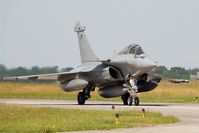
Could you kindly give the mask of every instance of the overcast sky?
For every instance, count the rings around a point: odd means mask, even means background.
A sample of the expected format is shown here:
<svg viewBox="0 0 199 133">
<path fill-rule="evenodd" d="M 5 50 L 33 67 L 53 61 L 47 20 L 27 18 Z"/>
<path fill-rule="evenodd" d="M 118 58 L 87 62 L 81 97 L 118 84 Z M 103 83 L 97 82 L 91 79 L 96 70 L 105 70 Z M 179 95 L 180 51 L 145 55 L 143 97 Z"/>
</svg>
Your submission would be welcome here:
<svg viewBox="0 0 199 133">
<path fill-rule="evenodd" d="M 0 0 L 0 64 L 3 64 L 10 68 L 20 66 L 30 67 L 36 65 L 41 66 L 54 66 L 65 67 L 70 66 L 74 67 L 80 64 L 80 57 L 78 43 L 76 34 L 73 30 L 75 24 L 79 20 L 81 24 L 86 26 L 86 33 L 94 51 L 98 57 L 104 59 L 112 56 L 116 50 L 118 53 L 121 49 L 134 42 L 140 44 L 145 52 L 154 60 L 167 67 L 178 66 L 189 68 L 199 67 L 199 58 L 198 54 L 199 48 L 199 0 L 97 0 L 13 0 Z"/>
</svg>

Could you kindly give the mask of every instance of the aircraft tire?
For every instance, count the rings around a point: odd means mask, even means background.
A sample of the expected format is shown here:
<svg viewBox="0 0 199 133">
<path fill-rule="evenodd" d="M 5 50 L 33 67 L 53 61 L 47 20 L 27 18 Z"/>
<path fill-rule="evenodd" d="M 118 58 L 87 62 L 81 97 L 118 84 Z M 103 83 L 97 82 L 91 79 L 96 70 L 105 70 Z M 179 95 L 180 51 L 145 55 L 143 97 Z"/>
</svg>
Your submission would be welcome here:
<svg viewBox="0 0 199 133">
<path fill-rule="evenodd" d="M 128 99 L 130 95 L 130 93 L 128 92 L 123 95 L 121 97 L 122 100 L 124 105 L 128 105 Z"/>
<path fill-rule="evenodd" d="M 80 105 L 84 105 L 86 100 L 85 96 L 83 92 L 79 92 L 77 98 L 78 104 Z"/>
<path fill-rule="evenodd" d="M 130 95 L 128 98 L 128 105 L 131 106 L 132 106 L 133 102 L 133 96 Z"/>
<path fill-rule="evenodd" d="M 139 97 L 135 97 L 134 100 L 134 105 L 137 106 L 139 105 Z"/>
</svg>

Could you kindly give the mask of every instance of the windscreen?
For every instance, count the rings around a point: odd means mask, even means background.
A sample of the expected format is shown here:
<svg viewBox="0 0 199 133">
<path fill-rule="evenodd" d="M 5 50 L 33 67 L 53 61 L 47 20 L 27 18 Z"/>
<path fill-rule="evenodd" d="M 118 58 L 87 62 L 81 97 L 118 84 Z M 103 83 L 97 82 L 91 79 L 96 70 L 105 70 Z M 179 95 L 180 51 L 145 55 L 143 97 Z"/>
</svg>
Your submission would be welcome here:
<svg viewBox="0 0 199 133">
<path fill-rule="evenodd" d="M 129 54 L 140 55 L 144 54 L 144 52 L 141 47 L 141 46 L 136 44 L 132 44 L 128 46 L 121 51 L 120 50 L 119 55 L 124 54 Z"/>
</svg>

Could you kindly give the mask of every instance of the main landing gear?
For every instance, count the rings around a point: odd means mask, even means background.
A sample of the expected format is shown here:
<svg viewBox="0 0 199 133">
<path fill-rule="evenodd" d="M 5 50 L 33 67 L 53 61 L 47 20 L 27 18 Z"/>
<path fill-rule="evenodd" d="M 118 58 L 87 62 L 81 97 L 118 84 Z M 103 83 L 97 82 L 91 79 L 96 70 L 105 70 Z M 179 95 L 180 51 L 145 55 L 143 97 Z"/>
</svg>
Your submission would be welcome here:
<svg viewBox="0 0 199 133">
<path fill-rule="evenodd" d="M 90 94 L 91 91 L 94 91 L 95 87 L 94 85 L 90 84 L 88 84 L 83 90 L 83 92 L 79 92 L 77 97 L 77 101 L 79 105 L 84 105 L 86 100 L 90 98 L 91 97 Z"/>
</svg>

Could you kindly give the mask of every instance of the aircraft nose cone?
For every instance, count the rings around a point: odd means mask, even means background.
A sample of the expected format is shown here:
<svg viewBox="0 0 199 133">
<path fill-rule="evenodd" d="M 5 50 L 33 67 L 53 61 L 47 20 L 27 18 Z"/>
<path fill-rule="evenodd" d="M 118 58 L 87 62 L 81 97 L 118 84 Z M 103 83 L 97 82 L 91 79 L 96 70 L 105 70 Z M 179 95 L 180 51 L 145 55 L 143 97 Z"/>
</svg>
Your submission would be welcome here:
<svg viewBox="0 0 199 133">
<path fill-rule="evenodd" d="M 157 66 L 156 63 L 151 60 L 147 58 L 142 59 L 140 58 L 136 58 L 132 63 L 132 65 L 135 71 L 138 71 L 142 73 L 149 72 L 150 71 Z"/>
<path fill-rule="evenodd" d="M 149 71 L 156 67 L 157 66 L 156 63 L 150 60 L 149 60 L 145 61 L 145 62 L 143 66 L 145 70 L 146 69 L 148 71 Z"/>
</svg>

